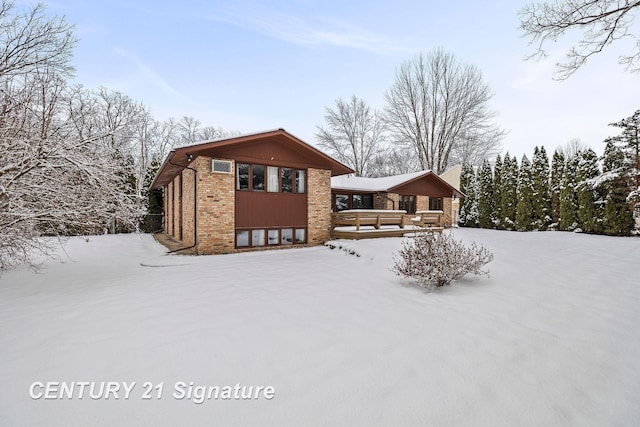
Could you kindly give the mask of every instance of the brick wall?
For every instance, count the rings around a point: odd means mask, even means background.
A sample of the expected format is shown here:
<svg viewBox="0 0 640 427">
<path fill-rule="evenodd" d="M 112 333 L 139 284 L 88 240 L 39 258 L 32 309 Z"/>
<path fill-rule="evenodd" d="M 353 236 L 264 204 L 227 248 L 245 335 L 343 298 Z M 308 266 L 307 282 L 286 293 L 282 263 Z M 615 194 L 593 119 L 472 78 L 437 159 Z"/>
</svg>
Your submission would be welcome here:
<svg viewBox="0 0 640 427">
<path fill-rule="evenodd" d="M 173 234 L 173 182 L 171 182 L 165 186 L 165 195 L 164 199 L 165 209 L 165 219 L 164 223 L 165 229 L 165 233 L 172 236 Z"/>
<path fill-rule="evenodd" d="M 424 210 L 429 210 L 429 197 L 427 196 L 423 196 L 419 195 L 415 197 L 417 197 L 416 204 L 416 209 L 417 211 Z"/>
<path fill-rule="evenodd" d="M 230 253 L 235 251 L 235 164 L 233 165 L 231 174 L 211 173 L 211 158 L 200 156 L 190 165 L 198 170 L 198 238 L 197 253 L 202 254 L 213 254 Z"/>
<path fill-rule="evenodd" d="M 329 170 L 322 170 L 309 168 L 308 171 L 307 217 L 308 236 L 307 241 L 310 244 L 320 244 L 330 239 L 331 221 L 331 175 Z"/>
<path fill-rule="evenodd" d="M 185 246 L 191 246 L 195 243 L 194 224 L 194 209 L 195 187 L 194 177 L 195 173 L 191 170 L 185 168 L 182 172 L 182 232 L 183 236 L 182 241 Z"/>
<path fill-rule="evenodd" d="M 181 205 L 181 200 L 180 187 L 181 175 L 177 175 L 172 181 L 173 193 L 173 219 L 172 223 L 173 231 L 172 235 L 179 240 L 181 239 L 181 212 L 182 214 Z"/>
<path fill-rule="evenodd" d="M 394 193 L 380 193 L 378 194 L 374 194 L 374 209 L 387 210 L 399 210 L 399 195 Z"/>
<path fill-rule="evenodd" d="M 452 198 L 450 197 L 444 197 L 443 200 L 444 223 L 443 226 L 446 228 L 450 228 L 452 225 L 452 220 L 453 222 L 452 215 L 453 211 L 452 210 Z"/>
</svg>

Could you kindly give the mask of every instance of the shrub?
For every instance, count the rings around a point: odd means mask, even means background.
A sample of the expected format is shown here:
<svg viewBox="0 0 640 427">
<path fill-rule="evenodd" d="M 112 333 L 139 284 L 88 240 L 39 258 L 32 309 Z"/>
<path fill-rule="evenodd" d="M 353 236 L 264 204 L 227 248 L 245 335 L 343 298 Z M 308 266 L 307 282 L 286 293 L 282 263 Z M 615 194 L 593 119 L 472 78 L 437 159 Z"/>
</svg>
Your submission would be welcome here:
<svg viewBox="0 0 640 427">
<path fill-rule="evenodd" d="M 481 268 L 493 259 L 493 255 L 485 248 L 474 243 L 467 248 L 461 241 L 456 240 L 450 233 L 435 233 L 427 231 L 416 234 L 414 239 L 408 239 L 403 243 L 403 247 L 394 259 L 395 263 L 393 270 L 397 275 L 413 279 L 422 287 L 429 288 L 447 285 L 469 273 L 477 275 L 488 274 L 488 270 L 484 272 Z"/>
</svg>

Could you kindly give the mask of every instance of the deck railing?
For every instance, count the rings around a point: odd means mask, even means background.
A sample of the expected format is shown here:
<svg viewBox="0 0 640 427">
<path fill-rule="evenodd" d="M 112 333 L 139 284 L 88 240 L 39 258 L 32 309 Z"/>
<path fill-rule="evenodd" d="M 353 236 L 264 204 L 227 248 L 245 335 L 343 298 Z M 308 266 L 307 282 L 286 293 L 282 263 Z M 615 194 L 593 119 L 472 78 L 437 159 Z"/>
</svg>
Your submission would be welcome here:
<svg viewBox="0 0 640 427">
<path fill-rule="evenodd" d="M 340 226 L 355 226 L 357 231 L 362 226 L 372 226 L 379 230 L 382 225 L 395 225 L 404 228 L 405 210 L 381 210 L 359 209 L 348 210 L 332 213 L 332 228 Z"/>
</svg>

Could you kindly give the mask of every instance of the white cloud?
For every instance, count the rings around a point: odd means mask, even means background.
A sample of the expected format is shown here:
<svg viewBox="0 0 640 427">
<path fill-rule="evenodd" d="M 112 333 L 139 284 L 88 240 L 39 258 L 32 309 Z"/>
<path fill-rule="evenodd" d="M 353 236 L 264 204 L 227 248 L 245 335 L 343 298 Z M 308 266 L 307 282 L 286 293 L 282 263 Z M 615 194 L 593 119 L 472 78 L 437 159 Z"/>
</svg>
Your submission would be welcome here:
<svg viewBox="0 0 640 427">
<path fill-rule="evenodd" d="M 260 33 L 289 43 L 303 45 L 328 45 L 363 50 L 376 53 L 397 52 L 412 53 L 415 49 L 402 42 L 381 34 L 378 34 L 350 23 L 330 18 L 303 19 L 292 15 L 269 10 L 254 5 L 243 9 L 234 6 L 216 10 L 215 15 L 209 18 L 214 21 L 223 22 Z"/>
<path fill-rule="evenodd" d="M 113 50 L 120 56 L 124 58 L 131 63 L 134 64 L 140 74 L 141 79 L 146 83 L 149 83 L 159 89 L 166 94 L 182 101 L 193 104 L 193 101 L 174 88 L 158 73 L 151 67 L 145 63 L 132 53 L 123 49 L 117 47 Z"/>
</svg>

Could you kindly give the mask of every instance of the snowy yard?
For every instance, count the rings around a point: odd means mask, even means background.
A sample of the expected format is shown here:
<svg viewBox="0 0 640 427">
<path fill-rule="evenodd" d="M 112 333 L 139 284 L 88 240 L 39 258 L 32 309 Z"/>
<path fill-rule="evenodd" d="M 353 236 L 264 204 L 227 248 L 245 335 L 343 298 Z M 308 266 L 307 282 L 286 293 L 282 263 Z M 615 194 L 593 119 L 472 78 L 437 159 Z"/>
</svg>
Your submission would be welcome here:
<svg viewBox="0 0 640 427">
<path fill-rule="evenodd" d="M 71 239 L 59 262 L 49 260 L 39 274 L 17 269 L 0 275 L 0 426 L 45 425 L 74 426 L 100 425 L 349 426 L 637 426 L 640 410 L 640 238 L 615 238 L 556 232 L 523 233 L 462 229 L 453 231 L 458 238 L 483 244 L 495 254 L 489 279 L 471 277 L 429 293 L 408 285 L 388 270 L 401 238 L 343 242 L 362 256 L 358 257 L 321 247 L 202 257 L 164 256 L 164 249 L 148 235 L 121 235 Z M 135 384 L 128 399 L 79 397 L 43 398 L 44 389 L 33 383 L 112 382 Z M 272 386 L 276 395 L 271 399 L 206 399 L 201 403 L 174 395 L 177 383 L 197 386 Z M 154 388 L 149 400 L 142 399 L 146 381 Z M 165 385 L 160 399 L 157 394 L 159 384 Z"/>
</svg>

